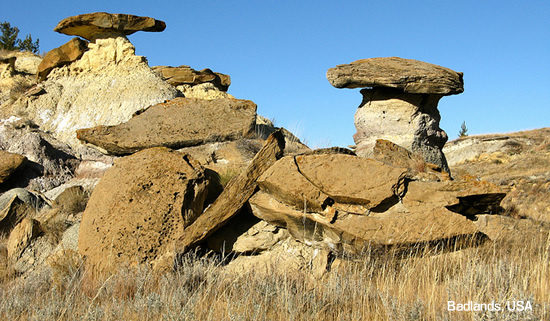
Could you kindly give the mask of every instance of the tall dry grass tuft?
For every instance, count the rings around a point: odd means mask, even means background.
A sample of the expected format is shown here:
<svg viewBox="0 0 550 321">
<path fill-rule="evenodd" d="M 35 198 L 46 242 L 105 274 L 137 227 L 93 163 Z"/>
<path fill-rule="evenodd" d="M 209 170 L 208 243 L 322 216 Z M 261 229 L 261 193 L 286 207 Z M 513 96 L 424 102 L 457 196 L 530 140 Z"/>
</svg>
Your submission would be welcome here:
<svg viewBox="0 0 550 321">
<path fill-rule="evenodd" d="M 2 282 L 0 294 L 0 318 L 8 320 L 36 319 L 45 320 L 546 320 L 550 319 L 550 244 L 548 239 L 527 236 L 523 245 L 487 242 L 481 245 L 453 252 L 444 251 L 440 248 L 422 247 L 406 252 L 390 251 L 383 255 L 367 254 L 363 259 L 353 261 L 337 259 L 333 262 L 331 271 L 316 279 L 308 269 L 289 272 L 273 268 L 274 273 L 268 274 L 253 269 L 243 274 L 233 274 L 223 267 L 228 263 L 224 258 L 192 254 L 183 258 L 178 269 L 170 273 L 158 275 L 146 267 L 125 268 L 111 275 L 87 269 L 77 260 L 60 260 L 56 269 L 62 276 L 52 283 L 53 274 L 43 273 L 28 278 Z M 533 310 L 521 311 L 470 311 L 466 312 L 448 311 L 448 300 L 460 303 L 500 303 L 504 309 L 507 302 L 529 301 Z M 54 286 L 61 281 L 64 286 Z"/>
</svg>

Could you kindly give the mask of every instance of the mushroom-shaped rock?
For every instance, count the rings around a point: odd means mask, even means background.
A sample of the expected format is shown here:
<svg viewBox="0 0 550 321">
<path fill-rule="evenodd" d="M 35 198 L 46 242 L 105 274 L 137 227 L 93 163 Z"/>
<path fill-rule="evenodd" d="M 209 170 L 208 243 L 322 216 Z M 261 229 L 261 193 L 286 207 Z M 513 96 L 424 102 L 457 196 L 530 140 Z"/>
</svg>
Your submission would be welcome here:
<svg viewBox="0 0 550 321">
<path fill-rule="evenodd" d="M 328 69 L 327 78 L 334 87 L 341 88 L 362 88 L 363 100 L 355 115 L 355 124 L 357 132 L 354 136 L 354 140 L 357 146 L 357 155 L 364 157 L 371 157 L 377 139 L 388 140 L 417 154 L 421 155 L 426 162 L 435 164 L 450 174 L 449 168 L 442 149 L 448 138 L 446 133 L 439 127 L 440 115 L 437 106 L 440 99 L 446 95 L 458 94 L 464 91 L 463 84 L 463 74 L 440 66 L 420 61 L 395 57 L 365 59 Z"/>
<path fill-rule="evenodd" d="M 328 70 L 327 74 L 327 78 L 332 85 L 337 88 L 391 87 L 401 89 L 406 93 L 423 94 L 430 94 L 449 95 L 462 93 L 464 91 L 463 84 L 463 73 L 454 71 L 437 65 L 415 60 L 396 57 L 386 57 L 382 58 L 373 58 L 358 60 L 349 64 L 339 65 Z"/>
<path fill-rule="evenodd" d="M 162 21 L 151 18 L 126 14 L 113 14 L 102 12 L 92 13 L 79 15 L 66 18 L 59 22 L 54 31 L 65 34 L 79 36 L 90 41 L 94 41 L 99 38 L 107 38 L 130 35 L 138 31 L 162 32 L 166 27 L 166 24 Z"/>
</svg>

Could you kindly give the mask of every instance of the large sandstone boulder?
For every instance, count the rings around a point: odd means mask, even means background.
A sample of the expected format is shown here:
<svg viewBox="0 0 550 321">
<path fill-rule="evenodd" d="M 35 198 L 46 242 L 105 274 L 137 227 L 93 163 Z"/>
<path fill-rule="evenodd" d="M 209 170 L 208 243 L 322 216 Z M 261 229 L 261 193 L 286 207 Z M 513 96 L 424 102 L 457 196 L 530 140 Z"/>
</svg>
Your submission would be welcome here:
<svg viewBox="0 0 550 321">
<path fill-rule="evenodd" d="M 355 115 L 355 125 L 357 129 L 354 139 L 357 146 L 357 155 L 365 157 L 371 157 L 377 139 L 383 139 L 391 141 L 413 152 L 421 155 L 427 162 L 436 164 L 446 171 L 450 172 L 445 156 L 441 150 L 448 139 L 447 134 L 439 127 L 440 117 L 437 105 L 442 96 L 463 93 L 463 74 L 435 65 L 419 61 L 394 57 L 389 58 L 375 58 L 359 60 L 346 65 L 342 65 L 329 69 L 327 73 L 327 78 L 331 84 L 337 88 L 366 88 L 361 90 L 363 100 Z"/>
<path fill-rule="evenodd" d="M 75 61 L 81 57 L 88 48 L 87 46 L 87 42 L 82 40 L 79 38 L 74 38 L 62 46 L 52 49 L 46 54 L 38 67 L 37 74 L 38 78 L 42 81 L 46 79 L 47 75 L 55 68 L 63 66 Z"/>
<path fill-rule="evenodd" d="M 39 90 L 24 95 L 18 100 L 0 111 L 0 116 L 25 115 L 44 131 L 51 132 L 55 138 L 70 145 L 77 153 L 81 154 L 83 146 L 74 134 L 77 129 L 86 128 L 102 125 L 115 125 L 129 120 L 135 113 L 155 104 L 174 98 L 178 95 L 177 90 L 166 82 L 149 67 L 144 57 L 136 56 L 134 46 L 124 37 L 100 39 L 88 45 L 89 49 L 77 60 L 65 66 L 53 69 L 48 75 L 48 79 L 39 85 Z"/>
<path fill-rule="evenodd" d="M 391 166 L 374 160 L 343 154 L 311 154 L 283 158 L 263 174 L 258 180 L 260 190 L 249 201 L 255 216 L 277 226 L 286 228 L 294 238 L 304 243 L 342 255 L 360 253 L 367 246 L 382 248 L 389 246 L 411 246 L 433 242 L 451 242 L 480 235 L 472 220 L 476 214 L 493 213 L 499 210 L 499 203 L 505 195 L 495 185 L 470 179 L 442 181 L 438 179 L 414 182 L 409 169 Z"/>
<path fill-rule="evenodd" d="M 387 58 L 374 58 L 358 60 L 348 64 L 342 65 L 329 69 L 327 73 L 327 78 L 332 85 L 337 88 L 351 88 L 384 87 L 397 88 L 407 93 L 418 94 L 428 94 L 449 95 L 462 93 L 464 91 L 463 84 L 463 73 L 458 72 L 436 65 L 420 61 L 395 57 Z"/>
<path fill-rule="evenodd" d="M 147 17 L 136 16 L 127 14 L 113 14 L 102 12 L 92 13 L 79 15 L 66 18 L 59 22 L 54 31 L 64 34 L 79 36 L 90 41 L 94 41 L 99 38 L 111 38 L 121 36 L 128 36 L 138 31 L 161 32 L 166 28 L 166 24 L 162 21 Z"/>
<path fill-rule="evenodd" d="M 77 136 L 80 140 L 98 146 L 110 154 L 128 154 L 151 147 L 162 146 L 177 148 L 198 145 L 209 142 L 233 140 L 252 136 L 255 128 L 256 106 L 253 102 L 246 100 L 227 99 L 207 100 L 197 99 L 177 98 L 170 101 L 152 106 L 131 118 L 128 122 L 114 126 L 101 126 L 77 131 Z"/>
<path fill-rule="evenodd" d="M 166 253 L 174 250 L 174 242 L 183 235 L 185 228 L 194 222 L 203 210 L 204 202 L 207 196 L 209 181 L 205 175 L 203 168 L 187 155 L 164 148 L 151 148 L 117 160 L 114 166 L 107 171 L 94 190 L 83 215 L 79 233 L 78 249 L 81 254 L 87 258 L 87 262 L 100 268 L 108 269 L 123 265 L 150 262 Z"/>
</svg>

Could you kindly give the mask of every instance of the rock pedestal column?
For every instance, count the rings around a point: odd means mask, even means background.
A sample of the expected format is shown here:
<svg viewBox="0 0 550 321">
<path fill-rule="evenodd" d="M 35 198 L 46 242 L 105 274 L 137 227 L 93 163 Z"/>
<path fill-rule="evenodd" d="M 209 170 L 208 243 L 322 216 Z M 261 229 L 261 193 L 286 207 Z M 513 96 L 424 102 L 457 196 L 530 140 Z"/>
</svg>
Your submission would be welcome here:
<svg viewBox="0 0 550 321">
<path fill-rule="evenodd" d="M 425 161 L 438 165 L 445 171 L 450 172 L 442 149 L 448 138 L 445 132 L 439 127 L 440 115 L 437 106 L 440 99 L 444 96 L 463 92 L 463 81 L 462 74 L 436 65 L 414 60 L 391 57 L 359 60 L 346 65 L 340 65 L 327 71 L 327 77 L 333 86 L 340 88 L 362 88 L 363 100 L 355 115 L 355 124 L 357 131 L 354 138 L 359 156 L 370 157 L 377 139 L 383 139 L 391 141 L 423 157 Z"/>
</svg>

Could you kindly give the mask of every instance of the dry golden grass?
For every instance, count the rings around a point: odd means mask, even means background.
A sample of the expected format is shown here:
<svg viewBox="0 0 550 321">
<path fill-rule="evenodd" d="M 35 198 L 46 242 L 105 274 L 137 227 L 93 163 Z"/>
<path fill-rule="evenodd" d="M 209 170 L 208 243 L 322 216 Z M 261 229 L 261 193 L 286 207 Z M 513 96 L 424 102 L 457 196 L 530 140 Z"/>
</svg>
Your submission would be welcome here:
<svg viewBox="0 0 550 321">
<path fill-rule="evenodd" d="M 0 318 L 4 320 L 546 320 L 550 319 L 550 250 L 548 240 L 533 239 L 519 247 L 488 242 L 481 246 L 450 253 L 437 253 L 432 249 L 420 249 L 403 258 L 389 254 L 376 257 L 367 255 L 360 262 L 335 261 L 331 270 L 320 279 L 311 278 L 311 270 L 299 273 L 262 275 L 250 270 L 246 275 L 231 275 L 226 272 L 221 261 L 213 257 L 190 256 L 183 260 L 181 267 L 173 273 L 158 275 L 145 267 L 121 270 L 115 274 L 105 275 L 86 270 L 78 259 L 69 254 L 56 260 L 51 273 L 44 273 L 25 280 L 3 276 L 0 294 Z M 506 301 L 529 301 L 533 310 L 494 312 L 490 311 L 466 312 L 447 311 L 447 301 L 486 303 L 497 302 L 506 310 Z"/>
</svg>

